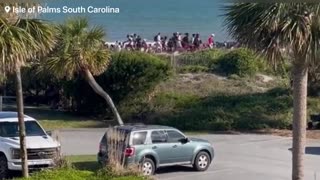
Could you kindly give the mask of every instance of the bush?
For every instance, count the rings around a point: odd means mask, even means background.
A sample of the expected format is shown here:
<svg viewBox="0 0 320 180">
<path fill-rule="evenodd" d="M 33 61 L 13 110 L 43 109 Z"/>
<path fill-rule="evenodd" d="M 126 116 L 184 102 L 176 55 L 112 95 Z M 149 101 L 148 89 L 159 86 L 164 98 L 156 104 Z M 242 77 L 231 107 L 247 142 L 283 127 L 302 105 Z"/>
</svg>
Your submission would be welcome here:
<svg viewBox="0 0 320 180">
<path fill-rule="evenodd" d="M 221 56 L 218 60 L 217 67 L 210 67 L 214 70 L 218 70 L 221 73 L 228 75 L 235 74 L 240 76 L 251 75 L 264 68 L 264 64 L 262 60 L 258 58 L 254 51 L 248 49 L 242 48 L 238 48 L 240 49 L 233 50 L 224 55 Z"/>
<path fill-rule="evenodd" d="M 194 65 L 187 65 L 189 66 L 184 66 L 179 69 L 178 70 L 179 73 L 195 73 L 204 72 L 208 72 L 209 70 L 209 68 L 204 66 Z"/>
<path fill-rule="evenodd" d="M 219 57 L 223 55 L 225 53 L 223 50 L 217 49 L 214 49 L 210 50 L 205 50 L 197 52 L 192 52 L 183 54 L 175 58 L 177 63 L 176 63 L 179 67 L 182 66 L 195 65 L 199 66 L 208 67 L 214 66 L 215 65 Z"/>
<path fill-rule="evenodd" d="M 107 82 L 109 83 L 108 89 L 113 96 L 115 98 L 119 101 L 129 95 L 134 94 L 143 94 L 150 90 L 157 84 L 161 81 L 167 78 L 170 74 L 170 70 L 169 65 L 157 57 L 152 55 L 138 52 L 123 52 L 119 53 L 112 54 L 112 60 L 110 66 L 104 74 L 98 77 L 98 81 L 102 83 Z"/>
<path fill-rule="evenodd" d="M 237 130 L 253 130 L 269 128 L 282 129 L 287 129 L 290 127 L 292 120 L 292 98 L 288 91 L 288 90 L 277 88 L 264 93 L 246 94 L 239 95 L 217 94 L 203 98 L 198 98 L 195 96 L 175 94 L 169 94 L 158 96 L 157 95 L 154 107 L 164 106 L 163 109 L 170 108 L 166 111 L 149 117 L 149 119 L 161 124 L 172 126 L 186 130 L 203 130 L 214 131 Z"/>
<path fill-rule="evenodd" d="M 95 78 L 100 86 L 109 93 L 112 98 L 117 105 L 121 104 L 122 102 L 131 101 L 136 98 L 140 97 L 144 97 L 161 81 L 169 77 L 170 73 L 170 68 L 167 63 L 155 56 L 148 54 L 137 52 L 122 52 L 113 54 L 108 69 L 102 74 Z M 73 91 L 71 94 L 75 97 L 78 112 L 85 113 L 96 113 L 100 114 L 106 112 L 106 105 L 104 101 L 100 96 L 96 95 L 86 82 L 81 77 L 75 81 Z"/>
</svg>

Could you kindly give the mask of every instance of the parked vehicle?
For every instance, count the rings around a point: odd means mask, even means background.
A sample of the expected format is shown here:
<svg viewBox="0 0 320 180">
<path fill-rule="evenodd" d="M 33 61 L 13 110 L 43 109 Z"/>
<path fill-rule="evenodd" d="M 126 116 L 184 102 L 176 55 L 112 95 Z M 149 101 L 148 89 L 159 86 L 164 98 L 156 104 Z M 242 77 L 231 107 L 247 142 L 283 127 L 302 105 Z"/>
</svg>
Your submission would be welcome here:
<svg viewBox="0 0 320 180">
<path fill-rule="evenodd" d="M 24 117 L 26 130 L 26 143 L 28 163 L 28 167 L 30 170 L 47 168 L 54 166 L 54 160 L 58 157 L 60 150 L 60 144 L 56 141 L 51 138 L 43 129 L 35 119 L 29 116 L 25 115 Z M 17 113 L 15 112 L 0 112 L 0 179 L 6 178 L 10 170 L 22 171 L 20 153 L 20 148 L 19 133 Z"/>
<path fill-rule="evenodd" d="M 140 164 L 144 175 L 150 175 L 154 174 L 155 170 L 160 167 L 176 165 L 193 165 L 194 169 L 198 171 L 204 171 L 208 169 L 214 157 L 214 150 L 212 145 L 208 141 L 195 138 L 189 138 L 180 131 L 172 127 L 153 125 L 125 125 L 123 126 L 117 126 L 112 128 L 121 132 L 125 132 L 127 139 L 124 149 L 123 156 L 125 165 L 136 164 Z M 108 148 L 108 132 L 102 138 L 100 142 L 100 147 L 98 155 L 98 162 L 103 165 L 107 162 Z"/>
</svg>

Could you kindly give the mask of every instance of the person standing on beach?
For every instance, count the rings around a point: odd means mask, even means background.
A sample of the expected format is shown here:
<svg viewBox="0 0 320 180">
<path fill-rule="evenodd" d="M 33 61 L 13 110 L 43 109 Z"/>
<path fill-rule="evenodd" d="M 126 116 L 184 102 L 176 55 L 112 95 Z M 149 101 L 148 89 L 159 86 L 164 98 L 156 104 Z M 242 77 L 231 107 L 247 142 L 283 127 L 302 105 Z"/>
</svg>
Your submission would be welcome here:
<svg viewBox="0 0 320 180">
<path fill-rule="evenodd" d="M 194 44 L 195 38 L 195 34 L 192 34 L 192 37 L 190 42 L 191 50 L 194 50 Z"/>
<path fill-rule="evenodd" d="M 182 46 L 186 51 L 189 47 L 189 33 L 185 33 L 185 35 L 182 40 Z"/>
<path fill-rule="evenodd" d="M 195 37 L 194 44 L 195 50 L 198 50 L 200 47 L 201 43 L 200 34 L 196 34 Z"/>
<path fill-rule="evenodd" d="M 155 37 L 154 41 L 155 39 L 155 48 L 157 52 L 159 50 L 161 52 L 162 52 L 162 48 L 161 37 L 161 33 L 159 32 Z"/>
<path fill-rule="evenodd" d="M 135 43 L 136 49 L 140 51 L 142 47 L 142 40 L 140 36 L 141 35 L 138 35 L 135 41 Z"/>
<path fill-rule="evenodd" d="M 181 33 L 177 33 L 177 50 L 181 50 L 182 48 L 182 38 Z"/>
<path fill-rule="evenodd" d="M 175 46 L 174 43 L 175 45 L 174 38 L 175 37 L 171 37 L 168 42 L 167 45 L 167 51 L 172 52 L 173 52 L 174 46 Z"/>
<path fill-rule="evenodd" d="M 214 46 L 214 36 L 216 35 L 213 34 L 209 36 L 211 37 L 208 38 L 208 45 L 211 50 Z"/>
<path fill-rule="evenodd" d="M 166 35 L 162 40 L 161 44 L 162 42 L 162 50 L 165 51 L 167 50 L 167 46 L 168 42 L 167 37 Z"/>
<path fill-rule="evenodd" d="M 145 39 L 143 39 L 142 43 L 143 51 L 146 52 L 148 51 L 148 47 L 147 40 Z M 142 50 L 141 49 L 141 51 L 142 51 Z"/>
<path fill-rule="evenodd" d="M 132 37 L 132 41 L 133 43 L 132 44 L 134 49 L 136 49 L 137 43 L 137 35 L 135 32 Z"/>
<path fill-rule="evenodd" d="M 133 35 L 129 35 L 128 33 L 127 37 L 127 41 L 124 42 L 124 46 L 126 50 L 127 49 L 133 50 Z"/>
</svg>

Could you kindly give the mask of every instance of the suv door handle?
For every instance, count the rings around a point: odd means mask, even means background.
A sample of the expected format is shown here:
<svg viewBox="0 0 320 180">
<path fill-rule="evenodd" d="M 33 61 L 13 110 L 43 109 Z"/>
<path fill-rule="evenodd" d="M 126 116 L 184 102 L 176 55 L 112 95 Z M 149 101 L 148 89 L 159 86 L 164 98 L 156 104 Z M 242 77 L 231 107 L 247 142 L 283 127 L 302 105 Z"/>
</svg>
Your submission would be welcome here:
<svg viewBox="0 0 320 180">
<path fill-rule="evenodd" d="M 171 147 L 176 148 L 177 148 L 177 145 L 175 145 Z"/>
<path fill-rule="evenodd" d="M 153 146 L 152 149 L 157 149 L 157 146 Z"/>
</svg>

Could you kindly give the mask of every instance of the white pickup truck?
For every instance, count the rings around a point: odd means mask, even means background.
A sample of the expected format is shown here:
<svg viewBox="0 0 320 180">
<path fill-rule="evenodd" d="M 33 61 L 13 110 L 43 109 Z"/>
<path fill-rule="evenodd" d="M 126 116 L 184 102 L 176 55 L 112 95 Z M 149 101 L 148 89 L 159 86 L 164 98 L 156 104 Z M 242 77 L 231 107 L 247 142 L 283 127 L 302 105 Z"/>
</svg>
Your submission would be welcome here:
<svg viewBox="0 0 320 180">
<path fill-rule="evenodd" d="M 24 117 L 26 130 L 26 143 L 28 158 L 28 168 L 32 170 L 33 169 L 41 169 L 51 167 L 54 165 L 54 161 L 58 156 L 60 152 L 60 144 L 54 140 L 48 135 L 34 118 L 25 115 Z M 19 133 L 17 113 L 15 112 L 0 112 L 0 179 L 6 178 L 10 170 L 18 171 L 22 170 L 20 154 L 19 155 L 20 149 Z"/>
</svg>

